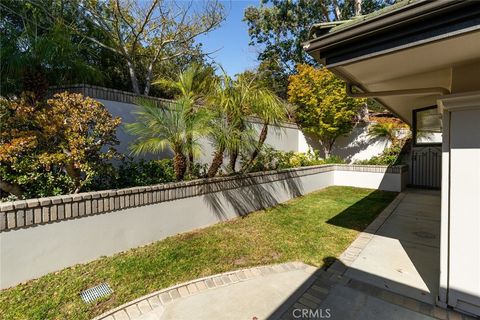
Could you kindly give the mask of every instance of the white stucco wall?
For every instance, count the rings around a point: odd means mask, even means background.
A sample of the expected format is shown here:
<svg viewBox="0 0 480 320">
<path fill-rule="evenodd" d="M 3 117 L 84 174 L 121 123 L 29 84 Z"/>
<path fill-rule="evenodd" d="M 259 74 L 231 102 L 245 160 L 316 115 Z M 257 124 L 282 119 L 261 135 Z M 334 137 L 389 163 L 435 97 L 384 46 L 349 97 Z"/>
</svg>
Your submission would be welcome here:
<svg viewBox="0 0 480 320">
<path fill-rule="evenodd" d="M 440 283 L 440 302 L 453 307 L 473 314 L 480 315 L 480 91 L 444 96 L 438 101 L 443 110 L 444 128 L 442 195 Z"/>
<path fill-rule="evenodd" d="M 399 192 L 403 190 L 405 186 L 402 185 L 402 181 L 405 177 L 399 174 L 382 173 L 364 172 L 356 172 L 353 174 L 349 171 L 336 170 L 334 176 L 334 183 L 335 185 L 367 188 L 384 190 L 389 191 Z"/>
<path fill-rule="evenodd" d="M 385 148 L 389 146 L 389 142 L 384 139 L 373 139 L 368 136 L 368 125 L 363 122 L 353 129 L 352 133 L 344 137 L 340 137 L 334 145 L 333 154 L 339 156 L 348 162 L 351 163 L 357 160 L 365 160 L 381 153 Z M 322 149 L 320 144 L 316 139 L 307 136 L 299 129 L 290 125 L 277 127 L 273 126 L 269 126 L 269 132 L 265 143 L 278 150 L 284 151 L 305 152 Z M 132 113 L 136 110 L 136 105 L 120 102 L 100 99 L 96 99 L 106 106 L 113 116 L 122 117 L 122 123 L 130 123 L 135 121 L 135 115 Z M 130 154 L 129 145 L 134 139 L 133 135 L 128 134 L 122 124 L 116 133 L 120 143 L 116 150 L 124 154 Z M 210 163 L 214 151 L 208 139 L 202 139 L 200 144 L 202 151 L 198 161 L 204 163 Z M 168 158 L 172 156 L 172 152 L 167 150 L 159 155 L 145 155 L 140 157 L 148 160 L 162 158 Z M 262 125 L 258 123 L 252 122 L 255 131 L 260 132 Z"/>
<path fill-rule="evenodd" d="M 348 163 L 352 163 L 356 161 L 369 159 L 382 153 L 385 148 L 389 147 L 391 143 L 386 138 L 372 138 L 368 133 L 368 123 L 360 123 L 355 127 L 354 127 L 351 133 L 346 136 L 339 137 L 335 143 L 332 150 L 332 155 L 338 156 L 343 159 Z M 318 140 L 311 136 L 307 135 L 306 140 L 309 149 L 319 150 L 322 157 L 324 156 L 322 147 Z"/>
</svg>

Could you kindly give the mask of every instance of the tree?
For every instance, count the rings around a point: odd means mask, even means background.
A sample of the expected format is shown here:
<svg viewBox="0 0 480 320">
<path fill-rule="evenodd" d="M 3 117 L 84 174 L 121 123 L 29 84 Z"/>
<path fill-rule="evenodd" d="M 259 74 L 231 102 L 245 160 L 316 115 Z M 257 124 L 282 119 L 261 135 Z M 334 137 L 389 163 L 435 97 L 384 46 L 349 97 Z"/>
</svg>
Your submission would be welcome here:
<svg viewBox="0 0 480 320">
<path fill-rule="evenodd" d="M 385 138 L 389 140 L 392 144 L 396 144 L 397 140 L 397 133 L 398 127 L 392 122 L 385 122 L 381 123 L 376 123 L 371 125 L 368 130 L 369 136 L 376 138 Z"/>
<path fill-rule="evenodd" d="M 322 145 L 326 157 L 330 156 L 332 148 L 337 138 L 350 132 L 356 123 L 356 117 L 362 106 L 367 101 L 364 99 L 356 99 L 348 97 L 343 82 L 325 68 L 315 69 L 314 67 L 306 65 L 297 65 L 297 74 L 290 76 L 290 81 L 288 89 L 289 101 L 297 106 L 295 113 L 296 121 L 304 131 L 317 137 Z"/>
<path fill-rule="evenodd" d="M 127 67 L 133 91 L 138 94 L 149 95 L 152 80 L 158 76 L 154 74 L 154 65 L 163 61 L 199 53 L 197 49 L 193 46 L 195 38 L 216 28 L 224 19 L 222 6 L 216 1 L 208 1 L 197 11 L 192 10 L 192 3 L 185 4 L 162 0 L 139 1 L 131 0 L 120 1 L 116 0 L 110 0 L 104 3 L 91 0 L 80 3 L 87 13 L 85 17 L 101 30 L 110 42 L 103 41 L 97 37 L 89 36 L 84 36 L 96 44 L 113 52 L 123 59 Z M 141 69 L 145 70 L 144 79 L 139 79 Z M 141 83 L 143 83 L 143 90 L 141 90 Z"/>
<path fill-rule="evenodd" d="M 137 117 L 137 121 L 126 125 L 127 130 L 131 133 L 137 136 L 137 138 L 131 147 L 133 154 L 158 153 L 168 148 L 173 151 L 175 177 L 179 181 L 184 178 L 187 167 L 187 161 L 186 152 L 191 148 L 196 154 L 200 151 L 198 141 L 199 138 L 208 134 L 208 128 L 207 124 L 210 118 L 210 114 L 204 111 L 200 111 L 193 114 L 189 113 L 188 105 L 181 100 L 177 100 L 171 105 L 165 107 L 161 107 L 151 104 L 147 101 L 140 101 L 139 109 L 136 113 Z M 188 142 L 188 137 L 192 137 L 192 141 Z"/>
<path fill-rule="evenodd" d="M 120 118 L 113 118 L 104 106 L 91 98 L 86 98 L 79 94 L 57 93 L 53 98 L 46 101 L 35 101 L 31 96 L 25 95 L 17 99 L 3 99 L 0 104 L 2 117 L 2 125 L 0 139 L 0 181 L 2 190 L 21 197 L 25 191 L 26 187 L 39 182 L 37 179 L 43 174 L 62 174 L 67 175 L 71 184 L 68 188 L 69 192 L 77 193 L 81 191 L 85 184 L 89 182 L 102 167 L 104 160 L 113 158 L 116 154 L 113 146 L 118 143 L 115 135 L 116 129 L 120 123 Z"/>
<path fill-rule="evenodd" d="M 248 96 L 247 96 L 249 108 L 248 113 L 261 121 L 262 127 L 256 144 L 248 162 L 244 166 L 245 169 L 249 167 L 253 164 L 263 147 L 268 134 L 268 129 L 270 125 L 279 125 L 281 122 L 286 120 L 288 112 L 286 103 L 279 98 L 271 91 L 267 88 L 263 87 L 255 82 L 251 82 L 248 91 Z"/>
<path fill-rule="evenodd" d="M 237 82 L 224 73 L 223 76 L 214 81 L 214 90 L 210 96 L 207 104 L 213 116 L 210 125 L 211 129 L 209 137 L 215 150 L 213 156 L 212 162 L 208 170 L 207 177 L 214 177 L 223 163 L 225 153 L 229 154 L 230 160 L 229 167 L 232 172 L 235 172 L 235 167 L 240 150 L 249 149 L 254 138 L 254 131 L 250 124 L 246 120 L 246 115 L 242 99 L 246 95 L 246 90 L 242 90 Z"/>
<path fill-rule="evenodd" d="M 260 6 L 247 8 L 244 13 L 244 19 L 247 23 L 250 40 L 250 45 L 260 48 L 257 59 L 263 64 L 268 66 L 267 70 L 276 70 L 265 74 L 272 77 L 271 83 L 283 84 L 283 90 L 272 88 L 282 96 L 286 96 L 288 76 L 295 73 L 295 65 L 305 63 L 317 66 L 316 62 L 304 51 L 302 44 L 308 40 L 310 27 L 316 23 L 327 22 L 335 20 L 346 20 L 360 14 L 367 14 L 394 2 L 393 0 L 321 0 L 317 1 L 301 0 L 262 0 Z"/>
<path fill-rule="evenodd" d="M 79 10 L 72 2 L 54 0 L 49 2 L 49 8 L 38 7 L 26 1 L 11 1 L 5 0 L 0 3 L 0 14 L 3 20 L 0 25 L 1 53 L 0 65 L 1 81 L 1 91 L 3 95 L 13 93 L 18 94 L 22 91 L 34 92 L 40 99 L 46 92 L 49 85 L 62 84 L 76 82 L 97 82 L 103 77 L 102 72 L 96 68 L 92 58 L 95 54 L 93 49 L 80 40 L 65 24 L 65 20 L 78 20 Z"/>
<path fill-rule="evenodd" d="M 210 67 L 206 67 L 199 64 L 194 63 L 185 70 L 179 73 L 175 80 L 163 79 L 158 80 L 152 83 L 155 84 L 161 84 L 174 89 L 177 93 L 174 98 L 175 99 L 180 101 L 184 106 L 187 117 L 194 117 L 201 107 L 205 105 L 206 101 L 213 90 L 214 69 Z M 189 135 L 186 137 L 187 141 L 188 166 L 190 172 L 194 164 L 194 154 L 193 149 L 191 146 L 193 137 Z"/>
</svg>

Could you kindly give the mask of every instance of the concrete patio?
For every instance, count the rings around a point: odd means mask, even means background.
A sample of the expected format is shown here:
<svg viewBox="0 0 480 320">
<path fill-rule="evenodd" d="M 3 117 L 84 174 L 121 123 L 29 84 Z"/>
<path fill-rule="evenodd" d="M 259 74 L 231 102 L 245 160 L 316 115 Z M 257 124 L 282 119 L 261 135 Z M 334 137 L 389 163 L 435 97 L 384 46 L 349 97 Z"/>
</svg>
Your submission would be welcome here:
<svg viewBox="0 0 480 320">
<path fill-rule="evenodd" d="M 426 303 L 434 304 L 438 293 L 439 270 L 440 224 L 440 193 L 436 191 L 410 189 L 404 192 L 401 200 L 356 258 L 351 262 L 345 262 L 349 267 L 345 275 L 351 278 L 383 288 Z"/>
</svg>

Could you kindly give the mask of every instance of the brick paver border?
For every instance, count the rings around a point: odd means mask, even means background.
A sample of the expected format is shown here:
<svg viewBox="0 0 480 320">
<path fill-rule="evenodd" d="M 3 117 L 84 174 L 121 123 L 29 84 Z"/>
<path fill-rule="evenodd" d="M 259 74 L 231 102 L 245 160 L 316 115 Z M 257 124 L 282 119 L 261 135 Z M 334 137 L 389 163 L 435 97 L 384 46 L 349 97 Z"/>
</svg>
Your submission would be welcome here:
<svg viewBox="0 0 480 320">
<path fill-rule="evenodd" d="M 180 284 L 151 293 L 122 305 L 94 318 L 93 320 L 113 320 L 134 319 L 156 308 L 160 308 L 176 299 L 186 297 L 217 288 L 227 286 L 243 281 L 276 273 L 286 272 L 294 270 L 304 270 L 312 274 L 318 268 L 299 262 L 289 262 L 280 264 L 261 266 L 218 274 L 198 279 Z"/>
</svg>

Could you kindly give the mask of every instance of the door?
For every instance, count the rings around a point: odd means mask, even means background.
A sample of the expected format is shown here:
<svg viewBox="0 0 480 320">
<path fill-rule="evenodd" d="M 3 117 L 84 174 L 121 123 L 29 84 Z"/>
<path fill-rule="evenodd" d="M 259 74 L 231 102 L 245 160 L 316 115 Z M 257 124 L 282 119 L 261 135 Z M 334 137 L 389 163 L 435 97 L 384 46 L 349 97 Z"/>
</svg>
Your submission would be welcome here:
<svg viewBox="0 0 480 320">
<path fill-rule="evenodd" d="M 440 189 L 441 185 L 441 173 L 442 151 L 441 147 L 442 139 L 442 119 L 437 106 L 413 110 L 413 141 L 411 153 L 410 172 L 410 185 L 415 187 L 436 189 Z"/>
</svg>

